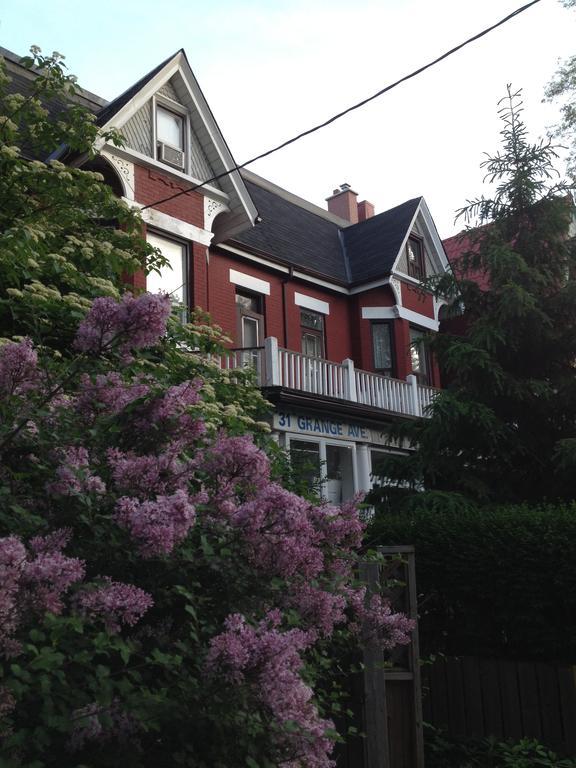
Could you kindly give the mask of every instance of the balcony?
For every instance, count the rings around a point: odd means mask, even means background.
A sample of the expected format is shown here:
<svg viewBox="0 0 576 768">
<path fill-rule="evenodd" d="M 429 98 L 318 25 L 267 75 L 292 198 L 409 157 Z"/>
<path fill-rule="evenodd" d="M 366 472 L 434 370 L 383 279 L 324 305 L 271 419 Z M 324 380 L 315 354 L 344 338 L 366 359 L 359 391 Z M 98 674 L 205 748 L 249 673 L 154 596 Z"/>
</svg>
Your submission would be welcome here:
<svg viewBox="0 0 576 768">
<path fill-rule="evenodd" d="M 220 361 L 221 367 L 227 369 L 254 367 L 260 387 L 280 387 L 291 390 L 313 394 L 323 398 L 333 398 L 383 410 L 396 414 L 414 417 L 426 417 L 428 407 L 439 390 L 433 387 L 420 385 L 413 374 L 404 381 L 356 369 L 352 360 L 348 359 L 339 364 L 323 359 L 311 357 L 279 347 L 276 337 L 265 338 L 265 345 L 261 347 L 230 350 Z"/>
</svg>

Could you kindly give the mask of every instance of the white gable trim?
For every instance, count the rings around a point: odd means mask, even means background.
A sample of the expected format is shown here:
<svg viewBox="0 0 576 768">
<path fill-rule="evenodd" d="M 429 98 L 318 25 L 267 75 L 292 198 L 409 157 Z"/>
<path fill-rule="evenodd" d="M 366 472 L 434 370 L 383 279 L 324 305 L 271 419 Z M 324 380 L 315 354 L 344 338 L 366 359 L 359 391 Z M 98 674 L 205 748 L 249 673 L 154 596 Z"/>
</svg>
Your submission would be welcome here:
<svg viewBox="0 0 576 768">
<path fill-rule="evenodd" d="M 159 230 L 179 237 L 187 240 L 196 242 L 206 246 L 210 245 L 212 237 L 212 233 L 184 221 L 178 218 L 164 213 L 152 208 L 148 208 L 140 213 L 145 223 L 151 225 Z M 140 209 L 143 204 L 126 198 L 122 199 L 130 206 Z"/>
<path fill-rule="evenodd" d="M 229 282 L 252 291 L 270 296 L 270 283 L 261 279 L 252 276 L 232 269 L 229 269 Z"/>
<path fill-rule="evenodd" d="M 421 197 L 409 227 L 408 227 L 398 253 L 392 266 L 391 272 L 396 273 L 407 279 L 420 284 L 421 282 L 403 273 L 398 270 L 398 264 L 406 246 L 408 240 L 411 235 L 418 217 L 420 217 L 425 230 L 425 238 L 429 239 L 434 249 L 434 253 L 430 255 L 433 262 L 440 264 L 440 271 L 450 271 L 450 266 L 447 259 L 446 254 L 435 225 L 427 205 L 423 197 Z"/>
<path fill-rule="evenodd" d="M 295 305 L 326 315 L 330 315 L 330 307 L 329 303 L 295 291 L 294 297 Z"/>
</svg>

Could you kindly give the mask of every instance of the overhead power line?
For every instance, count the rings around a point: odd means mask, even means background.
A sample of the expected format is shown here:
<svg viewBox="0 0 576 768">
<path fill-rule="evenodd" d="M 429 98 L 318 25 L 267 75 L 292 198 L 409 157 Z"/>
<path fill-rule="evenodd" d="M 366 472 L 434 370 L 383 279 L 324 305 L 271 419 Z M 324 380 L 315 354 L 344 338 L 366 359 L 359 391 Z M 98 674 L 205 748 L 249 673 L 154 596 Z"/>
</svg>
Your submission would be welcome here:
<svg viewBox="0 0 576 768">
<path fill-rule="evenodd" d="M 219 180 L 232 173 L 240 170 L 296 142 L 305 137 L 322 129 L 346 115 L 360 108 L 407 81 L 419 75 L 455 53 L 506 23 L 536 4 L 542 0 L 530 0 L 532 1 L 518 8 L 494 24 L 486 28 L 422 66 L 381 89 L 372 95 L 334 115 L 323 122 L 308 129 L 272 148 L 255 156 L 247 161 L 219 174 L 213 176 L 200 183 L 161 199 L 143 206 L 141 211 L 164 203 L 183 195 L 193 192 L 206 185 Z"/>
</svg>

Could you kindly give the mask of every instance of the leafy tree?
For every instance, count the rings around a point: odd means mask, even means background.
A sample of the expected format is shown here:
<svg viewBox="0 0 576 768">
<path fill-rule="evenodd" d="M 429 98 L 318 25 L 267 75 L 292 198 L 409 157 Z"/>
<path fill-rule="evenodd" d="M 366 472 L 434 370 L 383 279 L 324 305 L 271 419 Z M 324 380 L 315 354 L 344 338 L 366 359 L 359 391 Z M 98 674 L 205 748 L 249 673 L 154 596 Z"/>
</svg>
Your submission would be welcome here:
<svg viewBox="0 0 576 768">
<path fill-rule="evenodd" d="M 187 326 L 174 317 L 169 296 L 121 293 L 124 273 L 160 264 L 159 256 L 141 240 L 139 218 L 114 197 L 95 173 L 24 157 L 22 149 L 38 138 L 48 147 L 58 140 L 88 155 L 97 132 L 92 122 L 74 107 L 53 125 L 43 107 L 46 99 L 73 96 L 73 83 L 64 75 L 59 58 L 36 55 L 27 63 L 39 69 L 32 96 L 3 96 L 4 119 L 0 120 L 0 581 L 0 760 L 1 768 L 196 766 L 200 768 L 299 766 L 327 768 L 336 733 L 330 718 L 339 703 L 330 686 L 322 697 L 322 681 L 330 667 L 329 643 L 348 644 L 361 630 L 389 647 L 407 641 L 411 623 L 376 595 L 369 601 L 352 575 L 364 529 L 354 504 L 339 508 L 311 503 L 280 486 L 267 457 L 266 405 L 247 372 L 220 370 L 221 334 L 202 318 Z"/>
<path fill-rule="evenodd" d="M 551 101 L 559 99 L 563 100 L 561 108 L 561 120 L 555 131 L 556 135 L 567 141 L 569 150 L 568 165 L 568 171 L 573 180 L 576 180 L 576 56 L 572 56 L 562 63 L 552 81 L 548 84 L 545 94 L 547 100 Z M 563 4 L 567 7 L 576 7 L 576 0 L 564 0 Z"/>
<path fill-rule="evenodd" d="M 435 400 L 428 418 L 399 428 L 400 437 L 412 443 L 412 455 L 390 457 L 380 466 L 381 475 L 396 482 L 376 494 L 382 502 L 395 505 L 427 503 L 431 493 L 436 502 L 457 506 L 473 502 L 573 499 L 576 493 L 576 296 L 574 243 L 567 238 L 574 209 L 566 184 L 555 180 L 555 148 L 548 142 L 529 143 L 519 95 L 509 90 L 499 114 L 503 122 L 501 151 L 483 161 L 487 181 L 495 186 L 492 196 L 469 201 L 459 214 L 476 224 L 462 235 L 463 258 L 458 265 L 459 279 L 448 275 L 435 287 L 440 294 L 454 297 L 454 308 L 464 308 L 464 332 L 441 333 L 429 342 L 443 369 L 448 385 Z M 482 273 L 488 286 L 483 290 L 470 274 Z"/>
</svg>

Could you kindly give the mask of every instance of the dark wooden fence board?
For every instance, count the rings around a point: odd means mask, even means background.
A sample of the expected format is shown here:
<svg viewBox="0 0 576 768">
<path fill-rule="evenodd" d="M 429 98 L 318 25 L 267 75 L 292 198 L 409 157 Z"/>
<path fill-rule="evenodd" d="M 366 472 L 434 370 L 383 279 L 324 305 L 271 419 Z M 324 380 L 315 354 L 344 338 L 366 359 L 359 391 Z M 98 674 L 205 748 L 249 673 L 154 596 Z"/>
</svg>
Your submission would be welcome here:
<svg viewBox="0 0 576 768">
<path fill-rule="evenodd" d="M 576 667 L 561 666 L 557 668 L 559 688 L 559 694 L 561 705 L 561 716 L 566 754 L 572 756 L 576 755 Z"/>
<path fill-rule="evenodd" d="M 466 723 L 465 710 L 463 706 L 463 695 L 464 691 L 462 667 L 460 658 L 447 658 L 446 663 L 446 672 L 448 696 L 449 727 L 451 733 L 464 736 L 466 733 Z"/>
<path fill-rule="evenodd" d="M 540 709 L 542 728 L 542 742 L 548 745 L 556 745 L 562 742 L 563 732 L 557 676 L 555 666 L 544 664 L 537 664 L 536 669 L 541 705 Z"/>
<path fill-rule="evenodd" d="M 518 669 L 519 689 L 522 702 L 522 709 L 523 731 L 526 736 L 538 739 L 542 739 L 542 733 L 540 713 L 539 692 L 535 665 L 530 663 L 518 662 Z"/>
<path fill-rule="evenodd" d="M 481 687 L 479 663 L 478 659 L 474 657 L 462 657 L 462 667 L 464 679 L 463 707 L 466 713 L 467 735 L 474 737 L 479 737 L 485 734 L 485 728 Z"/>
<path fill-rule="evenodd" d="M 431 666 L 425 666 L 425 680 L 426 694 L 424 703 L 427 721 L 445 730 L 452 736 L 481 737 L 488 736 L 507 739 L 535 738 L 563 756 L 575 757 L 576 753 L 576 667 L 548 664 L 485 659 L 470 657 L 454 658 L 438 657 Z"/>
<path fill-rule="evenodd" d="M 515 662 L 504 660 L 497 661 L 500 680 L 500 686 L 502 703 L 503 725 L 504 734 L 509 737 L 515 739 L 521 739 L 523 735 L 523 731 L 518 683 L 517 666 Z"/>
<path fill-rule="evenodd" d="M 492 660 L 480 659 L 480 672 L 484 713 L 484 719 L 486 730 L 492 735 L 500 738 L 503 734 L 503 725 L 502 708 L 500 696 L 500 685 L 498 675 L 498 668 Z"/>
</svg>

